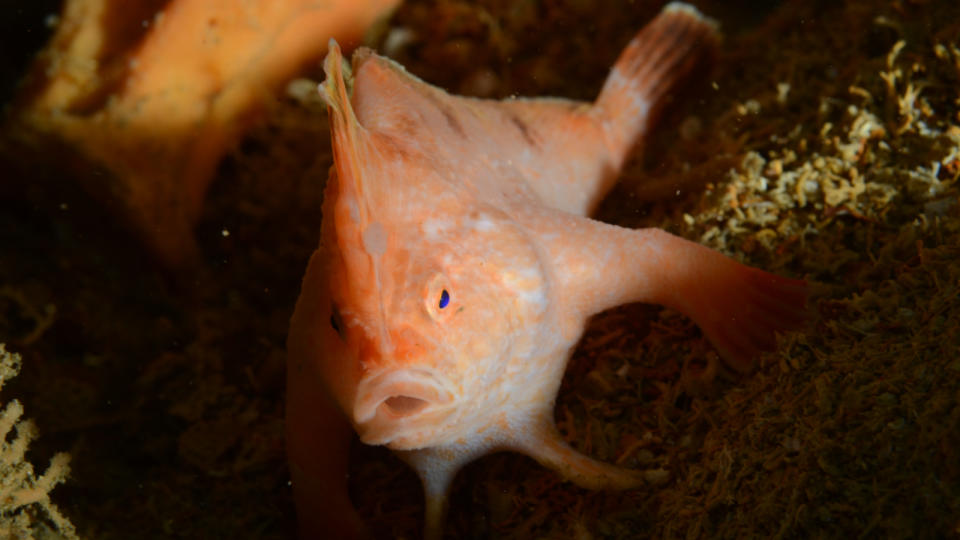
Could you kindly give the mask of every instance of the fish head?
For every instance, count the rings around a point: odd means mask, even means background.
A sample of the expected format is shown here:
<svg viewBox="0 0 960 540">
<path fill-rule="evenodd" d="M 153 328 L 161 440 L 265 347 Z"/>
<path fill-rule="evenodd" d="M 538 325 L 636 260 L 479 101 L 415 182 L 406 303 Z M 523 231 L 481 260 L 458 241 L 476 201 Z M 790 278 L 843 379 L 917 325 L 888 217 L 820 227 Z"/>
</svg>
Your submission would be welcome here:
<svg viewBox="0 0 960 540">
<path fill-rule="evenodd" d="M 518 395 L 530 400 L 530 393 L 515 391 L 523 382 L 518 364 L 531 354 L 547 313 L 546 276 L 535 247 L 522 229 L 500 210 L 478 202 L 449 178 L 454 172 L 389 136 L 365 129 L 353 115 L 340 63 L 331 66 L 331 54 L 327 61 L 328 84 L 323 90 L 330 107 L 335 162 L 325 193 L 322 250 L 326 251 L 330 322 L 336 341 L 324 357 L 321 373 L 328 389 L 365 443 L 386 445 L 397 451 L 446 445 L 484 431 L 508 414 Z"/>
<path fill-rule="evenodd" d="M 544 319 L 546 301 L 543 278 L 535 255 L 509 225 L 478 211 L 462 219 L 429 218 L 420 225 L 407 223 L 421 234 L 414 238 L 398 233 L 394 223 L 383 223 L 387 246 L 376 262 L 359 267 L 347 263 L 344 257 L 331 271 L 331 324 L 336 326 L 351 365 L 330 366 L 353 373 L 349 387 L 341 388 L 341 405 L 365 444 L 384 444 L 397 450 L 437 446 L 481 432 L 510 410 L 512 396 L 530 397 L 518 391 L 517 363 L 530 353 Z M 344 377 L 334 374 L 333 380 L 345 381 Z"/>
</svg>

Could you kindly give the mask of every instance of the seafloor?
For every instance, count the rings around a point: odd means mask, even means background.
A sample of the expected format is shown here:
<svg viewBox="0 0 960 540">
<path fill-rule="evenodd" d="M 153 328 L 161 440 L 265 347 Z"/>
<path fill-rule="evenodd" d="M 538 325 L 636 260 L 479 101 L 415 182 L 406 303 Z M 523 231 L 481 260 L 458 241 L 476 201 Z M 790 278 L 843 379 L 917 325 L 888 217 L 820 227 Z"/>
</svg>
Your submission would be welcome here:
<svg viewBox="0 0 960 540">
<path fill-rule="evenodd" d="M 960 157 L 960 4 L 952 0 L 746 2 L 707 0 L 696 4 L 721 22 L 726 37 L 713 69 L 676 96 L 641 158 L 632 162 L 597 217 L 628 227 L 658 226 L 725 251 L 752 265 L 814 283 L 809 328 L 788 336 L 750 376 L 730 374 L 687 318 L 653 306 L 628 306 L 597 316 L 573 358 L 555 412 L 562 432 L 577 449 L 622 466 L 665 470 L 661 483 L 630 492 L 594 492 L 573 487 L 525 457 L 505 454 L 484 458 L 464 469 L 455 484 L 447 530 L 449 538 L 960 538 Z M 28 456 L 41 471 L 55 451 L 70 452 L 72 475 L 52 496 L 84 538 L 290 538 L 294 521 L 283 451 L 284 340 L 307 258 L 317 243 L 321 189 L 331 161 L 325 111 L 315 100 L 279 95 L 268 117 L 222 162 L 197 231 L 206 260 L 195 275 L 170 277 L 56 165 L 56 156 L 37 164 L 5 151 L 0 168 L 0 341 L 24 356 L 22 373 L 3 388 L 3 402 L 18 397 L 41 431 Z M 542 95 L 592 99 L 620 48 L 660 8 L 660 2 L 559 0 L 408 1 L 374 38 L 412 72 L 451 91 L 489 96 Z M 416 477 L 386 451 L 357 445 L 350 490 L 362 514 L 378 537 L 416 538 L 421 526 L 422 499 Z M 25 67 L 4 55 L 4 68 Z M 40 526 L 37 537 L 57 536 Z"/>
</svg>

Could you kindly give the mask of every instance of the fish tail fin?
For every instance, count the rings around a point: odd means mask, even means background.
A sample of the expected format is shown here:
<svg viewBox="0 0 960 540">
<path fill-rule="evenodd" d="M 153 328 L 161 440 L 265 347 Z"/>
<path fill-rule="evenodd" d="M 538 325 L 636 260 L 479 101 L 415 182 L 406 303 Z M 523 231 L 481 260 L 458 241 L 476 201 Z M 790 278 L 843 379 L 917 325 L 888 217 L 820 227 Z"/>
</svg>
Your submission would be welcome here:
<svg viewBox="0 0 960 540">
<path fill-rule="evenodd" d="M 740 372 L 746 372 L 753 368 L 760 353 L 774 349 L 776 345 L 776 333 L 802 328 L 807 317 L 806 304 L 808 289 L 805 281 L 782 277 L 740 264 L 728 258 L 729 269 L 717 269 L 720 277 L 710 285 L 709 290 L 692 299 L 688 312 L 730 367 Z"/>
<path fill-rule="evenodd" d="M 716 49 L 719 41 L 718 23 L 705 17 L 689 4 L 673 2 L 663 8 L 660 14 L 642 29 L 626 47 L 612 69 L 596 102 L 596 109 L 600 114 L 607 138 L 616 153 L 624 157 L 654 121 L 668 92 L 693 71 L 708 54 Z"/>
</svg>

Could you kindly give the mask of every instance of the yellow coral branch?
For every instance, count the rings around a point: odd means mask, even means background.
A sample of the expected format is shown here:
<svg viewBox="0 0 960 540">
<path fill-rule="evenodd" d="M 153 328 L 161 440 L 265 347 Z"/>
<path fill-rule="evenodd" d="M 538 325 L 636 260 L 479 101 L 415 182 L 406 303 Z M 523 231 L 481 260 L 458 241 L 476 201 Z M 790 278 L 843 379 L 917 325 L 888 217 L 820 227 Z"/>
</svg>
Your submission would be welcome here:
<svg viewBox="0 0 960 540">
<path fill-rule="evenodd" d="M 39 513 L 58 530 L 62 537 L 71 540 L 78 538 L 74 527 L 51 501 L 48 495 L 56 485 L 64 481 L 69 473 L 69 455 L 59 452 L 52 459 L 45 473 L 37 479 L 31 463 L 24 460 L 27 448 L 39 431 L 31 420 L 21 420 L 24 411 L 20 401 L 11 400 L 0 413 L 0 537 L 31 539 L 38 517 L 30 511 L 31 507 L 38 507 L 43 511 Z M 0 343 L 0 390 L 4 383 L 18 373 L 21 363 L 20 356 L 6 351 L 4 343 Z M 10 431 L 15 429 L 16 435 L 11 442 L 7 440 Z"/>
</svg>

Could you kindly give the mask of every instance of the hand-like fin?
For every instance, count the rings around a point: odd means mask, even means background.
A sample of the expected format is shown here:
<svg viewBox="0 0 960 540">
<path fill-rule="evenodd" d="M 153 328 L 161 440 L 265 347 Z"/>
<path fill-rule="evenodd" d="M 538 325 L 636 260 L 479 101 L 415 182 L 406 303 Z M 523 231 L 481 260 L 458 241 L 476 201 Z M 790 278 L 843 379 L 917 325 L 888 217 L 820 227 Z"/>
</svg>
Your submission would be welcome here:
<svg viewBox="0 0 960 540">
<path fill-rule="evenodd" d="M 411 466 L 417 473 L 421 480 L 425 497 L 425 511 L 424 540 L 441 540 L 448 505 L 448 494 L 454 478 L 459 470 L 467 463 L 479 456 L 487 453 L 486 449 L 480 448 L 433 447 L 407 451 L 394 451 L 397 455 Z"/>
<path fill-rule="evenodd" d="M 690 299 L 692 307 L 688 312 L 730 367 L 742 372 L 751 370 L 761 352 L 772 350 L 776 347 L 776 333 L 801 328 L 807 316 L 805 308 L 807 296 L 807 286 L 805 281 L 786 278 L 748 267 L 727 258 L 727 271 L 717 273 L 711 288 L 699 297 Z"/>
<path fill-rule="evenodd" d="M 554 268 L 558 268 L 557 285 L 562 297 L 578 308 L 574 321 L 627 302 L 655 303 L 676 309 L 693 319 L 731 367 L 739 371 L 751 370 L 760 353 L 775 348 L 776 332 L 799 329 L 808 315 L 806 309 L 807 287 L 804 281 L 780 277 L 742 264 L 716 251 L 657 229 L 631 230 L 583 218 L 544 214 L 533 228 L 548 231 L 564 225 L 569 232 L 561 239 L 554 240 L 549 234 L 541 237 Z"/>
<path fill-rule="evenodd" d="M 504 439 L 492 445 L 485 444 L 426 448 L 408 451 L 396 451 L 397 455 L 417 471 L 423 485 L 425 497 L 425 540 L 440 540 L 447 511 L 449 489 L 456 474 L 466 464 L 482 455 L 501 450 L 511 450 L 526 454 L 578 486 L 590 489 L 632 489 L 649 483 L 648 472 L 621 468 L 600 462 L 578 452 L 561 439 L 549 414 L 541 414 L 515 425 L 514 429 L 501 435 Z"/>
<path fill-rule="evenodd" d="M 648 483 L 647 476 L 644 471 L 622 468 L 598 461 L 575 450 L 563 440 L 549 417 L 545 415 L 542 420 L 533 423 L 528 430 L 517 434 L 517 439 L 512 442 L 514 450 L 528 455 L 546 467 L 554 470 L 566 480 L 584 488 L 598 490 L 602 489 L 619 490 L 637 488 Z"/>
</svg>

